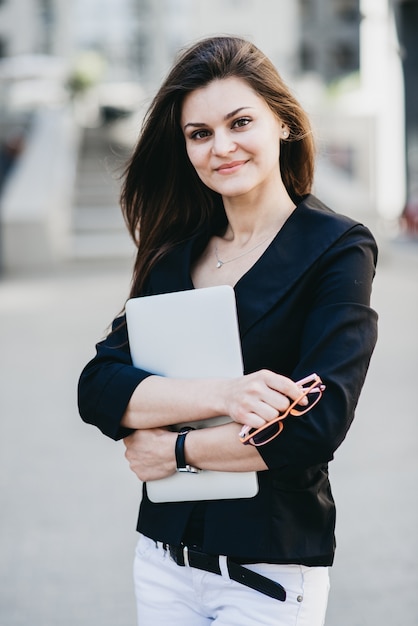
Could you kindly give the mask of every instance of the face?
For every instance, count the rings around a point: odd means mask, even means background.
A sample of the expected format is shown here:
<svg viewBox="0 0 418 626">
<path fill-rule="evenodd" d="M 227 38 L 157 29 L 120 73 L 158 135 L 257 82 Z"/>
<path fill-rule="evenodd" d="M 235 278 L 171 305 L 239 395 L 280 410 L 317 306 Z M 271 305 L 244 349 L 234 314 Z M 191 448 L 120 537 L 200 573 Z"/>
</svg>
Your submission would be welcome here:
<svg viewBox="0 0 418 626">
<path fill-rule="evenodd" d="M 213 81 L 207 85 L 188 94 L 183 103 L 181 122 L 185 138 L 188 156 L 198 175 L 205 185 L 219 193 L 226 199 L 244 195 L 281 180 L 279 163 L 280 149 L 280 142 L 287 127 L 274 114 L 263 99 L 242 79 L 232 77 Z"/>
</svg>

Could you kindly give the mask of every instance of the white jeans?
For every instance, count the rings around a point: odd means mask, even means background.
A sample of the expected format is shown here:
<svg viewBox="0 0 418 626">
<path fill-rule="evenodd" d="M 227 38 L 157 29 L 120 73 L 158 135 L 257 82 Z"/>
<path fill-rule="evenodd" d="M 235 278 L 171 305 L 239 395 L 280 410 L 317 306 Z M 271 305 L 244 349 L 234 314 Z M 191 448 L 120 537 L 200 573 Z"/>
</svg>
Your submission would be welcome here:
<svg viewBox="0 0 418 626">
<path fill-rule="evenodd" d="M 136 550 L 134 566 L 134 579 L 137 604 L 138 626 L 207 626 L 211 624 L 218 626 L 323 626 L 324 622 L 329 590 L 328 568 L 295 565 L 257 564 L 246 567 L 282 584 L 288 594 L 284 603 L 264 595 L 230 579 L 220 557 L 222 576 L 189 567 L 178 566 L 160 544 L 140 535 Z"/>
</svg>

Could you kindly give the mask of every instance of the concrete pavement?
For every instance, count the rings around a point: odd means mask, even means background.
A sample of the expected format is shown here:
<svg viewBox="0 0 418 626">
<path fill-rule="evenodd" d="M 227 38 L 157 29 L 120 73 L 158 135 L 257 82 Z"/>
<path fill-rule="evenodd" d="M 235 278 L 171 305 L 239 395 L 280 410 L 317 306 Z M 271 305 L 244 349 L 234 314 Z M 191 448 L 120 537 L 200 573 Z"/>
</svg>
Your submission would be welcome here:
<svg viewBox="0 0 418 626">
<path fill-rule="evenodd" d="M 131 574 L 139 485 L 124 460 L 122 444 L 115 444 L 81 422 L 76 408 L 76 385 L 80 370 L 93 353 L 94 345 L 128 296 L 130 261 L 72 262 L 43 275 L 4 277 L 0 280 L 0 508 L 0 622 L 1 626 L 135 626 L 135 610 Z M 418 357 L 418 243 L 384 242 L 372 301 L 380 314 L 380 338 L 353 426 L 330 469 L 338 512 L 337 533 L 338 547 L 326 626 L 416 626 L 418 622 L 418 511 L 416 482 L 418 478 L 416 383 Z"/>
<path fill-rule="evenodd" d="M 337 504 L 337 556 L 331 575 L 332 589 L 326 626 L 416 626 L 418 622 L 418 534 L 418 505 L 417 490 L 418 468 L 418 411 L 415 403 L 416 375 L 418 363 L 418 242 L 381 245 L 380 261 L 373 294 L 373 306 L 379 313 L 379 339 L 353 425 L 330 468 L 334 494 Z"/>
</svg>

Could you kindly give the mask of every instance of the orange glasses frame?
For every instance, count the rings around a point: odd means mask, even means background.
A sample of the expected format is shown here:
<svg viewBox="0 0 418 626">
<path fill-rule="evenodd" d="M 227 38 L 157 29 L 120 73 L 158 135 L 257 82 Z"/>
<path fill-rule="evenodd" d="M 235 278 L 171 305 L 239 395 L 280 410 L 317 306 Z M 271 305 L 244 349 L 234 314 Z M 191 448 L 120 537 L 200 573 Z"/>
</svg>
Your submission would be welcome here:
<svg viewBox="0 0 418 626">
<path fill-rule="evenodd" d="M 248 426 L 244 426 L 239 433 L 240 440 L 245 445 L 251 444 L 257 447 L 268 443 L 278 436 L 282 431 L 284 427 L 283 420 L 290 415 L 295 416 L 300 416 L 306 413 L 319 402 L 326 387 L 319 376 L 314 373 L 296 382 L 296 384 L 302 387 L 303 391 L 299 397 L 290 404 L 286 411 L 257 429 L 252 429 Z M 277 424 L 277 433 L 258 443 L 253 439 L 275 424 Z M 317 397 L 305 408 L 297 409 L 296 407 L 304 397 L 310 394 L 317 394 Z"/>
</svg>

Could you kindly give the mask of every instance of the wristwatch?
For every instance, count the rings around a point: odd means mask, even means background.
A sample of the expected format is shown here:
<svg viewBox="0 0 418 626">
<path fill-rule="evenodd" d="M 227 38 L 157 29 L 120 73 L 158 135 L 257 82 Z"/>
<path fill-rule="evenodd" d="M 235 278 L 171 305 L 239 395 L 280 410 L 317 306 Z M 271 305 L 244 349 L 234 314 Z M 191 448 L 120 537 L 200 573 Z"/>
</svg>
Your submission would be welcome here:
<svg viewBox="0 0 418 626">
<path fill-rule="evenodd" d="M 178 472 L 199 473 L 201 470 L 197 468 L 186 463 L 184 450 L 185 446 L 185 440 L 187 433 L 195 429 L 189 426 L 185 426 L 178 433 L 175 446 L 175 454 L 177 469 Z"/>
</svg>

